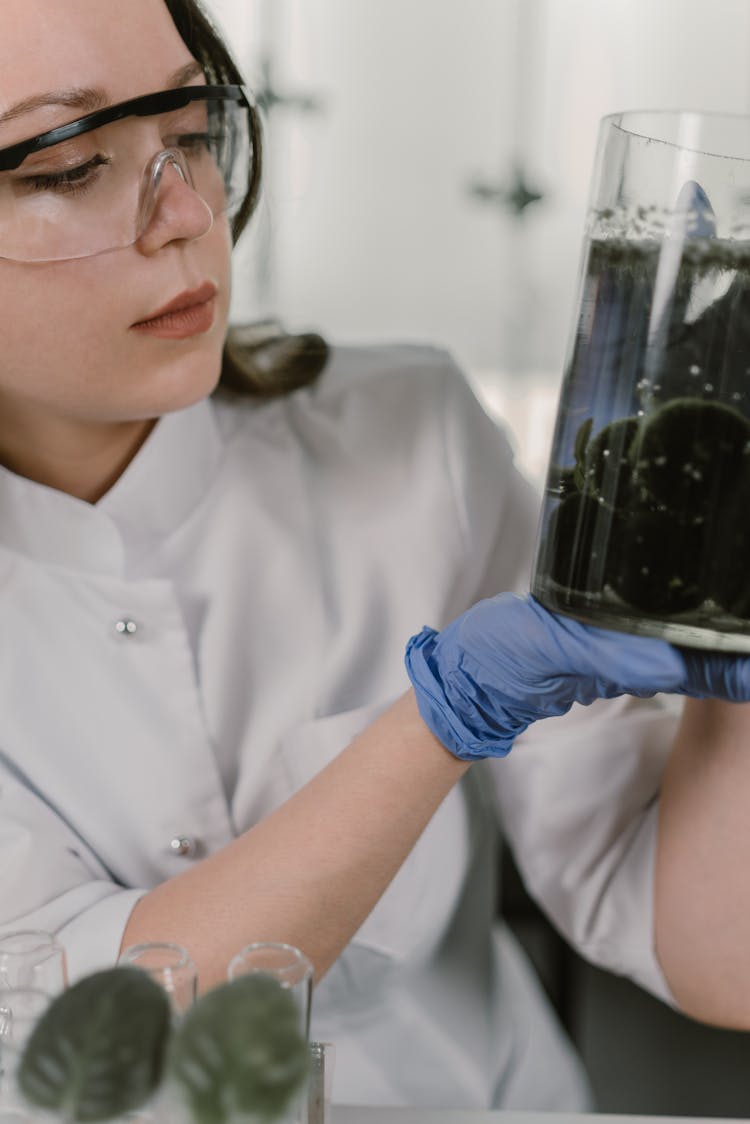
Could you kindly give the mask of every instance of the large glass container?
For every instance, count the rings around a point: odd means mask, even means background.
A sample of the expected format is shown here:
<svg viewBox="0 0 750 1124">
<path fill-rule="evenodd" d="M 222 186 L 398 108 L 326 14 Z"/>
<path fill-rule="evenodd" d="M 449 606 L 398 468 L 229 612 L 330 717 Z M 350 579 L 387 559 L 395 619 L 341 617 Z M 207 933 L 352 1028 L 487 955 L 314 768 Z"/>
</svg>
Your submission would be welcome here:
<svg viewBox="0 0 750 1124">
<path fill-rule="evenodd" d="M 549 608 L 601 626 L 663 637 L 677 644 L 750 652 L 750 117 L 680 112 L 631 112 L 606 117 L 601 126 L 584 247 L 576 320 L 560 400 L 542 511 L 532 591 Z"/>
</svg>

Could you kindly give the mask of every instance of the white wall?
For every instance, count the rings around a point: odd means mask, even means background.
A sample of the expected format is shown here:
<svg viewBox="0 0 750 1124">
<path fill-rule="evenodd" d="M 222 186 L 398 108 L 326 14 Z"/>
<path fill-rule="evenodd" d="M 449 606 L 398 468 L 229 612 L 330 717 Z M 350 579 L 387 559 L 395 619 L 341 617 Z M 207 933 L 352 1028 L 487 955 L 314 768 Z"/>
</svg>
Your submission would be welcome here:
<svg viewBox="0 0 750 1124">
<path fill-rule="evenodd" d="M 277 109 L 268 122 L 269 164 L 265 205 L 237 261 L 235 318 L 246 319 L 273 311 L 293 326 L 316 326 L 333 338 L 366 339 L 400 336 L 444 343 L 479 377 L 493 404 L 509 413 L 515 425 L 545 450 L 543 423 L 560 377 L 570 324 L 584 215 L 598 120 L 603 114 L 627 108 L 690 108 L 750 112 L 750 3 L 746 0 L 523 0 L 208 0 L 252 80 L 264 45 L 273 46 L 277 85 L 283 92 L 312 92 L 326 103 L 320 116 Z M 476 203 L 465 190 L 475 176 L 506 185 L 516 152 L 546 196 L 518 221 L 506 210 Z M 262 261 L 270 253 L 271 277 L 265 292 L 257 283 Z"/>
</svg>

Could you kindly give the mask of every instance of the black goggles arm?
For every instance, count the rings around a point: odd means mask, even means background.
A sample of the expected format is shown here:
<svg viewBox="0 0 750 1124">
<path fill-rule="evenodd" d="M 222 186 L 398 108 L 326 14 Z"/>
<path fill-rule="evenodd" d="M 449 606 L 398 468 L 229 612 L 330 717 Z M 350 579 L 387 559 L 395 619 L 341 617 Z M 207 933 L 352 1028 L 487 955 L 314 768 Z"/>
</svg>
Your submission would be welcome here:
<svg viewBox="0 0 750 1124">
<path fill-rule="evenodd" d="M 250 109 L 254 108 L 254 102 L 245 87 L 237 85 L 200 85 L 175 88 L 146 95 L 108 106 L 100 110 L 21 142 L 0 149 L 0 172 L 18 168 L 25 158 L 35 152 L 130 116 L 152 116 L 182 108 L 194 101 L 233 101 Z"/>
</svg>

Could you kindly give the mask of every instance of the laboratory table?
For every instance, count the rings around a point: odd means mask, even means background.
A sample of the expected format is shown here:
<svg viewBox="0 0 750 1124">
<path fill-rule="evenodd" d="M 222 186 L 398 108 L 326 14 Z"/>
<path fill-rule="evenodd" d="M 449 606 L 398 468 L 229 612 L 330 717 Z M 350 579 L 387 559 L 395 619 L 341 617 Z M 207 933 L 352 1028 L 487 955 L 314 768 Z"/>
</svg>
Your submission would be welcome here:
<svg viewBox="0 0 750 1124">
<path fill-rule="evenodd" d="M 565 1112 L 549 1113 L 514 1111 L 490 1111 L 447 1109 L 369 1107 L 334 1105 L 331 1110 L 331 1124 L 705 1124 L 709 1121 L 719 1124 L 718 1118 L 668 1116 L 581 1114 Z M 720 1124 L 731 1124 L 730 1118 L 721 1118 Z"/>
</svg>

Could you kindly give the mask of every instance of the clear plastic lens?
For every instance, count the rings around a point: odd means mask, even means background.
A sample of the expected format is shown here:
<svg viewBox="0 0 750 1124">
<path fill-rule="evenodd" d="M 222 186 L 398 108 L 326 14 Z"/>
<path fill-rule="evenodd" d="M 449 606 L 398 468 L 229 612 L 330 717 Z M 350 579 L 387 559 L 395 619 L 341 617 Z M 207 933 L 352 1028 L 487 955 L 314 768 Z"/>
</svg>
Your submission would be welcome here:
<svg viewBox="0 0 750 1124">
<path fill-rule="evenodd" d="M 89 256 L 134 244 L 144 231 L 138 225 L 146 209 L 153 216 L 155 205 L 144 208 L 143 194 L 149 184 L 148 170 L 156 155 L 166 149 L 179 152 L 179 163 L 190 171 L 181 177 L 203 199 L 214 218 L 226 212 L 231 220 L 244 196 L 252 157 L 247 108 L 230 99 L 209 101 L 197 100 L 176 111 L 158 116 L 128 117 L 33 153 L 16 169 L 0 173 L 0 257 L 26 262 L 60 260 Z"/>
</svg>

